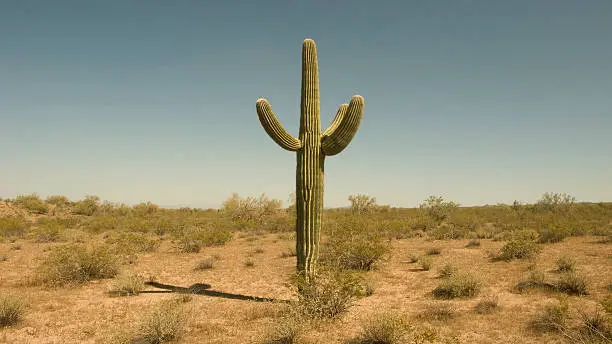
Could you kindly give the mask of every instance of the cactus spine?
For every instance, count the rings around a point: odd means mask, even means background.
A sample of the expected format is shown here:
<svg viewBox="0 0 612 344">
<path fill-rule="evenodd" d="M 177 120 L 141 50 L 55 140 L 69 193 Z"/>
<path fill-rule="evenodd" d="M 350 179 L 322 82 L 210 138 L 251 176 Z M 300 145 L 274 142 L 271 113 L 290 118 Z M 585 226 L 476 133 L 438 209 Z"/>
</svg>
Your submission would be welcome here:
<svg viewBox="0 0 612 344">
<path fill-rule="evenodd" d="M 298 273 L 304 273 L 307 280 L 315 273 L 320 238 L 321 218 L 323 207 L 324 175 L 324 164 L 325 156 L 336 155 L 346 148 L 354 136 L 359 126 L 363 114 L 364 98 L 358 95 L 353 96 L 349 104 L 342 104 L 339 108 L 333 121 L 325 131 L 321 132 L 318 66 L 315 42 L 310 38 L 303 41 L 302 54 L 302 76 L 299 137 L 295 138 L 286 131 L 273 112 L 269 103 L 263 98 L 257 99 L 256 106 L 259 119 L 263 127 L 268 134 L 278 145 L 287 150 L 297 153 L 296 184 L 296 239 L 297 267 Z"/>
</svg>

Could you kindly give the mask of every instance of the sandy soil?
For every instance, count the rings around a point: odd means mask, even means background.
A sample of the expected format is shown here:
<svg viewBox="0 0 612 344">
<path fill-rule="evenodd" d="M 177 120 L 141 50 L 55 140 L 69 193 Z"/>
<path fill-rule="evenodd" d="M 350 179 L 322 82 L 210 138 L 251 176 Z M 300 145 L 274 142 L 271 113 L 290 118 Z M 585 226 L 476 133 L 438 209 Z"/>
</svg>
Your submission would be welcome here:
<svg viewBox="0 0 612 344">
<path fill-rule="evenodd" d="M 492 262 L 488 254 L 499 249 L 504 243 L 481 239 L 481 247 L 465 248 L 468 240 L 430 241 L 420 238 L 393 241 L 393 255 L 376 270 L 366 274 L 366 278 L 374 287 L 374 294 L 358 300 L 341 319 L 324 322 L 307 332 L 305 341 L 309 343 L 342 343 L 358 334 L 362 323 L 374 314 L 385 310 L 401 312 L 418 322 L 427 322 L 417 317 L 429 305 L 448 302 L 456 308 L 456 318 L 443 322 L 428 322 L 444 336 L 455 336 L 463 343 L 566 343 L 559 335 L 533 333 L 528 326 L 529 321 L 538 309 L 563 295 L 557 293 L 536 291 L 520 294 L 512 290 L 515 284 L 526 277 L 529 265 L 536 263 L 553 281 L 557 274 L 554 270 L 556 258 L 563 254 L 575 257 L 577 270 L 586 275 L 589 282 L 589 295 L 568 297 L 572 311 L 592 308 L 608 294 L 607 286 L 612 282 L 611 245 L 598 243 L 596 237 L 574 237 L 557 244 L 547 244 L 537 259 L 506 262 Z M 148 287 L 147 292 L 131 297 L 110 297 L 107 292 L 110 280 L 95 281 L 76 288 L 48 289 L 24 283 L 53 244 L 39 244 L 22 240 L 17 243 L 0 243 L 0 256 L 5 255 L 7 260 L 0 262 L 0 293 L 16 293 L 27 298 L 29 305 L 24 320 L 16 325 L 0 330 L 0 343 L 107 343 L 111 335 L 137 322 L 161 300 L 176 297 L 176 293 L 163 289 Z M 281 254 L 293 245 L 293 241 L 281 235 L 268 234 L 257 237 L 236 235 L 232 241 L 223 247 L 205 248 L 199 253 L 177 253 L 166 240 L 156 252 L 140 254 L 136 263 L 124 268 L 147 277 L 152 276 L 161 284 L 187 288 L 198 283 L 211 284 L 210 290 L 233 294 L 288 300 L 295 297 L 293 289 L 286 283 L 295 266 L 295 257 L 281 258 Z M 191 311 L 186 333 L 179 343 L 256 343 L 276 321 L 273 303 L 233 299 L 223 296 L 195 295 L 188 304 Z M 447 262 L 451 262 L 462 270 L 474 273 L 482 283 L 482 292 L 474 298 L 448 301 L 435 300 L 431 293 L 439 282 L 437 269 Z M 414 253 L 421 254 L 431 247 L 441 248 L 441 254 L 433 257 L 434 267 L 429 271 L 420 270 L 418 263 L 409 263 L 409 256 Z M 488 296 L 497 296 L 500 309 L 488 315 L 477 314 L 473 309 L 477 302 Z M 213 269 L 200 271 L 194 269 L 198 262 L 209 256 L 217 256 Z M 254 262 L 253 268 L 245 265 L 247 257 Z M 256 253 L 256 249 L 263 249 L 263 253 Z"/>
</svg>

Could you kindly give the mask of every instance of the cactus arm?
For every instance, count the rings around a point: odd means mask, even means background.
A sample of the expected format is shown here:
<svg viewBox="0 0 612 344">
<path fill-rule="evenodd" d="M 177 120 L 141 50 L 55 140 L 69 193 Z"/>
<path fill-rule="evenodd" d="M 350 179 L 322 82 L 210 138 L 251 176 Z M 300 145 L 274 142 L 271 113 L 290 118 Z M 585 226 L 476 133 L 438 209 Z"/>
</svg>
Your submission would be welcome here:
<svg viewBox="0 0 612 344">
<path fill-rule="evenodd" d="M 298 151 L 301 147 L 301 141 L 288 133 L 284 128 L 274 113 L 269 103 L 265 99 L 261 98 L 256 101 L 256 107 L 259 119 L 264 129 L 273 140 L 282 148 L 291 151 Z"/>
<path fill-rule="evenodd" d="M 325 130 L 322 134 L 322 137 L 329 136 L 336 130 L 342 121 L 348 107 L 348 104 L 342 104 L 339 108 L 332 122 Z"/>
<path fill-rule="evenodd" d="M 357 95 L 352 97 L 350 103 L 343 115 L 341 106 L 332 124 L 326 129 L 322 138 L 321 147 L 323 153 L 327 156 L 332 156 L 337 154 L 346 148 L 356 133 L 363 115 L 364 101 L 363 97 Z"/>
</svg>

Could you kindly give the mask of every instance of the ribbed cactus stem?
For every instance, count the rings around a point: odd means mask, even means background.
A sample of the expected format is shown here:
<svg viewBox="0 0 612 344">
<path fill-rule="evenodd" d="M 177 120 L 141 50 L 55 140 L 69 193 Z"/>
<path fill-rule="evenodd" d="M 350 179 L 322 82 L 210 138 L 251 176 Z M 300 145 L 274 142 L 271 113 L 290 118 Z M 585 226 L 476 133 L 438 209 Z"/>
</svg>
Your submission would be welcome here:
<svg viewBox="0 0 612 344">
<path fill-rule="evenodd" d="M 325 131 L 321 133 L 318 65 L 315 41 L 307 39 L 303 42 L 302 55 L 302 80 L 300 113 L 300 124 L 299 139 L 294 138 L 286 131 L 273 112 L 268 102 L 264 99 L 259 99 L 256 104 L 256 108 L 261 124 L 272 139 L 284 149 L 297 152 L 296 185 L 296 236 L 297 270 L 305 275 L 307 280 L 315 273 L 320 239 L 321 217 L 323 206 L 324 174 L 324 162 L 325 156 L 336 155 L 346 148 L 354 136 L 359 126 L 363 114 L 364 100 L 362 96 L 353 96 L 350 103 L 341 105 L 333 121 Z"/>
</svg>

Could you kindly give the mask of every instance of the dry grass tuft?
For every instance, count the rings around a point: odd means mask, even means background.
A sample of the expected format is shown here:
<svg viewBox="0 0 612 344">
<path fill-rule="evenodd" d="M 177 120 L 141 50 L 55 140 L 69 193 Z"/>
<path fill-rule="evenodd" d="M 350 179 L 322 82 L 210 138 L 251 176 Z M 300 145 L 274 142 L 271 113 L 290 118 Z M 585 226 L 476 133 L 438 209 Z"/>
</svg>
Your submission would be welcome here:
<svg viewBox="0 0 612 344">
<path fill-rule="evenodd" d="M 113 280 L 109 287 L 109 294 L 115 296 L 131 296 L 138 295 L 145 287 L 145 278 L 139 275 L 132 273 L 121 273 Z"/>
<path fill-rule="evenodd" d="M 435 248 L 430 248 L 426 251 L 426 255 L 437 255 L 441 254 L 441 249 L 437 247 L 433 247 Z"/>
<path fill-rule="evenodd" d="M 474 239 L 472 239 L 467 243 L 465 247 L 467 248 L 478 247 L 482 244 L 481 243 L 480 240 Z"/>
<path fill-rule="evenodd" d="M 566 322 L 569 317 L 569 309 L 567 303 L 559 303 L 561 304 L 549 305 L 537 312 L 531 321 L 531 328 L 537 332 L 561 332 L 566 326 Z"/>
<path fill-rule="evenodd" d="M 489 297 L 485 298 L 477 303 L 474 309 L 476 313 L 481 314 L 488 314 L 492 313 L 496 310 L 499 309 L 499 301 L 497 297 L 495 296 L 491 296 L 493 297 Z"/>
<path fill-rule="evenodd" d="M 206 257 L 199 262 L 195 268 L 195 270 L 209 270 L 213 268 L 214 266 L 215 258 L 213 257 Z"/>
<path fill-rule="evenodd" d="M 589 313 L 581 313 L 581 327 L 578 331 L 584 336 L 595 342 L 606 340 L 609 342 L 612 342 L 612 323 L 610 318 L 603 312 L 597 309 L 593 312 Z"/>
<path fill-rule="evenodd" d="M 447 278 L 458 272 L 458 268 L 452 264 L 451 263 L 447 263 L 441 267 L 438 272 L 440 278 Z"/>
<path fill-rule="evenodd" d="M 576 265 L 575 259 L 572 258 L 567 256 L 560 256 L 556 261 L 557 271 L 562 272 L 574 272 L 575 270 L 575 263 Z"/>
<path fill-rule="evenodd" d="M 8 295 L 0 295 L 0 328 L 13 325 L 19 322 L 23 317 L 26 307 L 26 303 L 23 298 L 16 295 L 6 294 Z"/>
<path fill-rule="evenodd" d="M 300 318 L 299 314 L 291 313 L 277 320 L 272 328 L 268 330 L 263 340 L 263 344 L 298 344 L 306 328 L 307 322 Z"/>
<path fill-rule="evenodd" d="M 432 321 L 448 321 L 454 318 L 456 314 L 456 309 L 450 304 L 446 302 L 440 302 L 428 305 L 423 312 L 419 314 L 419 318 Z"/>
<path fill-rule="evenodd" d="M 367 319 L 358 337 L 349 342 L 351 344 L 395 344 L 406 343 L 407 336 L 410 331 L 410 326 L 402 316 L 391 313 L 380 313 Z"/>
<path fill-rule="evenodd" d="M 283 251 L 280 255 L 281 259 L 282 258 L 296 257 L 297 255 L 296 248 L 294 247 L 288 247 L 286 251 Z"/>
<path fill-rule="evenodd" d="M 135 329 L 128 330 L 127 332 L 121 333 L 110 341 L 114 344 L 159 344 L 177 341 L 181 338 L 185 331 L 187 323 L 187 312 L 181 299 L 171 299 L 160 302 L 151 313 L 149 313 Z"/>
<path fill-rule="evenodd" d="M 431 257 L 425 256 L 423 256 L 419 258 L 418 261 L 420 263 L 421 267 L 424 271 L 428 271 L 432 268 L 433 264 L 433 259 L 432 261 Z"/>
</svg>

